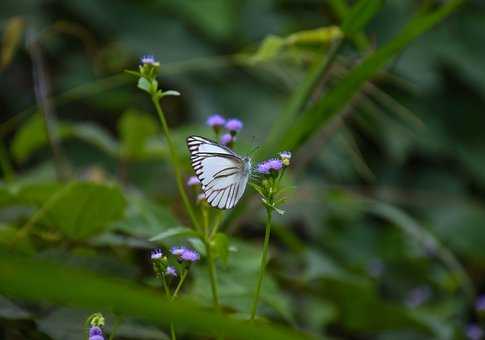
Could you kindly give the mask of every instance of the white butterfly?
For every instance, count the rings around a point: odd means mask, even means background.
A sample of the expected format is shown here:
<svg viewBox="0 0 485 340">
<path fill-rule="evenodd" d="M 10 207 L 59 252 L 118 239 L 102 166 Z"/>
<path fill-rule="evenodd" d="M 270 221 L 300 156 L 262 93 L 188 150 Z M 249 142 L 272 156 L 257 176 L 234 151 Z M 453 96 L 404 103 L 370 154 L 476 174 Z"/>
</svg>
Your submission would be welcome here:
<svg viewBox="0 0 485 340">
<path fill-rule="evenodd" d="M 205 138 L 197 136 L 189 136 L 187 139 L 187 144 L 191 157 L 191 163 L 197 177 L 200 181 L 207 202 L 212 206 L 221 209 L 229 209 L 235 206 L 242 196 L 245 190 L 251 171 L 251 159 L 248 157 L 241 157 L 227 147 Z"/>
</svg>

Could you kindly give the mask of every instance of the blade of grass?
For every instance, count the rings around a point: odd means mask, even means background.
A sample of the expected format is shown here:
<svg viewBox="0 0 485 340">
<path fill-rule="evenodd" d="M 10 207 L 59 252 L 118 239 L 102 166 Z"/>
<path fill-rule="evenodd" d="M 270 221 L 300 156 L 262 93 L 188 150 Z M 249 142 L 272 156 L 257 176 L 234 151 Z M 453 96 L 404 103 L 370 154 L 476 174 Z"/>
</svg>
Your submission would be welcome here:
<svg viewBox="0 0 485 340">
<path fill-rule="evenodd" d="M 170 302 L 155 292 L 120 280 L 98 277 L 90 273 L 72 269 L 56 264 L 18 257 L 10 253 L 0 251 L 0 293 L 7 296 L 25 299 L 37 302 L 47 302 L 104 311 L 113 311 L 122 315 L 128 315 L 141 318 L 168 327 L 172 321 L 177 329 L 200 335 L 230 334 L 233 339 L 272 339 L 279 340 L 308 339 L 310 338 L 286 328 L 257 323 L 250 323 L 221 315 L 201 307 L 192 302 L 180 300 Z"/>
<path fill-rule="evenodd" d="M 415 16 L 407 26 L 392 40 L 374 53 L 365 58 L 363 62 L 350 71 L 342 80 L 314 105 L 303 113 L 300 118 L 296 121 L 283 133 L 279 137 L 279 143 L 275 143 L 282 149 L 286 149 L 293 150 L 306 141 L 311 135 L 343 109 L 350 100 L 362 87 L 366 82 L 374 76 L 390 62 L 403 48 L 454 11 L 465 0 L 451 0 L 432 13 Z M 273 145 L 273 149 L 266 148 L 261 152 L 267 156 L 277 151 Z M 280 127 L 276 126 L 275 129 Z"/>
</svg>

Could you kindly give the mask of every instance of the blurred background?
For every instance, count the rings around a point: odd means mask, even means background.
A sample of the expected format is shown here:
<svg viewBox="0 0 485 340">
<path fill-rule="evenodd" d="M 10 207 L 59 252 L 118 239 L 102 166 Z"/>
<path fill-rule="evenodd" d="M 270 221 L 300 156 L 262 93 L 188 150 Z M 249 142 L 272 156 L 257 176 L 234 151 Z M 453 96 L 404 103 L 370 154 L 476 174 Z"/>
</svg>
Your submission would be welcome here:
<svg viewBox="0 0 485 340">
<path fill-rule="evenodd" d="M 357 38 L 337 43 L 342 16 L 337 1 L 306 0 L 80 1 L 3 0 L 0 5 L 1 50 L 0 71 L 0 120 L 2 176 L 0 191 L 0 243 L 7 247 L 26 224 L 27 236 L 15 241 L 20 251 L 33 257 L 50 260 L 156 287 L 147 253 L 157 244 L 147 240 L 163 231 L 189 223 L 180 204 L 156 114 L 147 95 L 136 88 L 136 78 L 122 71 L 137 69 L 141 55 L 152 54 L 161 64 L 160 88 L 180 91 L 181 96 L 164 98 L 162 104 L 184 162 L 186 177 L 191 174 L 183 139 L 190 134 L 212 135 L 204 121 L 213 113 L 241 119 L 245 124 L 236 149 L 243 153 L 266 142 L 269 130 L 280 121 L 293 93 L 300 88 L 313 63 L 339 45 L 328 71 L 310 101 L 317 101 L 367 56 L 388 42 L 424 7 L 431 11 L 447 1 L 387 0 Z M 485 46 L 484 42 L 485 2 L 478 0 L 467 2 L 428 32 L 411 43 L 329 121 L 296 148 L 288 176 L 287 213 L 276 218 L 269 267 L 260 314 L 274 323 L 306 331 L 320 338 L 351 339 L 480 339 L 485 303 L 480 304 L 480 293 L 485 291 L 485 115 Z M 247 314 L 264 233 L 264 212 L 250 194 L 240 209 L 226 214 L 224 229 L 230 240 L 229 257 L 218 264 L 221 300 L 230 313 Z M 0 295 L 0 339 L 84 339 L 83 320 L 92 312 L 58 305 L 34 305 Z M 75 193 L 50 207 L 49 218 L 31 218 L 51 196 L 66 186 L 59 180 L 76 179 L 96 183 L 117 183 L 98 196 L 96 217 L 81 230 L 68 214 L 72 210 L 96 209 Z M 137 320 L 126 319 L 116 336 L 123 339 L 160 339 L 165 335 L 159 327 Z M 184 292 L 203 304 L 210 304 L 211 296 L 203 263 L 194 269 Z M 43 110 L 49 114 L 48 120 L 55 137 L 47 138 Z M 175 237 L 158 241 L 167 247 L 181 241 Z M 318 35 L 295 35 L 322 29 Z"/>
</svg>

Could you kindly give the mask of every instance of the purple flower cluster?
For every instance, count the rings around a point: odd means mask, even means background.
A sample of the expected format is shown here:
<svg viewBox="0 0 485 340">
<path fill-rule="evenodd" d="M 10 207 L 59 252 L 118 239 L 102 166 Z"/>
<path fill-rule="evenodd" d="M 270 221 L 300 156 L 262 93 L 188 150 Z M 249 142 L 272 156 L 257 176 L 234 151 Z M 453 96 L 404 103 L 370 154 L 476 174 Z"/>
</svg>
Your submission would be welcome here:
<svg viewBox="0 0 485 340">
<path fill-rule="evenodd" d="M 269 174 L 272 172 L 276 172 L 280 171 L 283 167 L 283 163 L 281 160 L 275 159 L 270 159 L 263 162 L 259 163 L 257 167 L 257 171 L 262 174 Z"/>
<path fill-rule="evenodd" d="M 222 135 L 219 141 L 222 145 L 225 145 L 231 147 L 234 142 L 235 142 L 236 138 L 236 134 L 243 128 L 243 124 L 241 120 L 233 118 L 227 120 L 219 114 L 215 114 L 208 117 L 207 121 L 207 125 L 213 128 L 217 136 L 223 127 L 229 132 Z"/>
<path fill-rule="evenodd" d="M 92 326 L 89 330 L 89 340 L 104 340 L 104 338 L 103 333 L 101 328 L 97 326 Z"/>
<path fill-rule="evenodd" d="M 171 253 L 175 256 L 176 256 L 179 261 L 191 262 L 195 262 L 199 260 L 200 256 L 198 252 L 194 250 L 181 246 L 176 246 L 178 247 L 174 247 L 171 249 Z"/>
</svg>

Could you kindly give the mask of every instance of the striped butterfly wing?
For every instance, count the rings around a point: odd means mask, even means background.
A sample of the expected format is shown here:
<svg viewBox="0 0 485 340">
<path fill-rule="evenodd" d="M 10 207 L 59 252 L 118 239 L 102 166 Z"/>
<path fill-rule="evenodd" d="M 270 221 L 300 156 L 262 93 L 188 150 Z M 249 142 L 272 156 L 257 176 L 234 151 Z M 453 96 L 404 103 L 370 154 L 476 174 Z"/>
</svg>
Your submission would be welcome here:
<svg viewBox="0 0 485 340">
<path fill-rule="evenodd" d="M 248 180 L 248 174 L 245 174 L 244 167 L 244 161 L 230 149 L 215 142 L 202 137 L 194 136 L 187 137 L 187 144 L 191 157 L 191 163 L 197 177 L 200 181 L 207 202 L 213 207 L 221 209 L 229 209 L 235 206 L 243 194 Z"/>
</svg>

